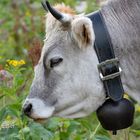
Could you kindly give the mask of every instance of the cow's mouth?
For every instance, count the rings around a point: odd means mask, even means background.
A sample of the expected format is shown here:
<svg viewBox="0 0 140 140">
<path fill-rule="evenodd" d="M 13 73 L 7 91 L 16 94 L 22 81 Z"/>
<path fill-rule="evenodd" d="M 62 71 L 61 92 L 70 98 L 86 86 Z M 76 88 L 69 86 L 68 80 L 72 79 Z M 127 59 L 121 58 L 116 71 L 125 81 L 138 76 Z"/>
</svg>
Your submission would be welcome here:
<svg viewBox="0 0 140 140">
<path fill-rule="evenodd" d="M 33 120 L 35 121 L 35 122 L 43 124 L 44 123 L 47 121 L 47 118 L 38 118 Z"/>
</svg>

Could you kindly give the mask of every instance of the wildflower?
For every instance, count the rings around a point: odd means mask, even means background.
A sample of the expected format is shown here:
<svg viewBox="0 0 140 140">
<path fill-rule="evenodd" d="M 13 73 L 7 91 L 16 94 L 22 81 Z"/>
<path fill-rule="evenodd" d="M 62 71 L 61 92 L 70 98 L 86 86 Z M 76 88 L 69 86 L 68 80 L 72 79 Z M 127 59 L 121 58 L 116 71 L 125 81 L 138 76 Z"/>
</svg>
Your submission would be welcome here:
<svg viewBox="0 0 140 140">
<path fill-rule="evenodd" d="M 2 123 L 0 127 L 1 129 L 5 129 L 14 128 L 15 124 L 15 119 L 14 119 L 10 116 L 8 115 Z"/>
<path fill-rule="evenodd" d="M 7 87 L 11 87 L 13 82 L 13 75 L 7 71 L 5 70 L 0 70 L 0 86 L 4 84 L 6 84 Z"/>
<path fill-rule="evenodd" d="M 25 61 L 24 60 L 20 60 L 20 64 L 23 65 L 25 64 Z"/>
<path fill-rule="evenodd" d="M 25 64 L 25 61 L 23 60 L 7 60 L 7 62 L 10 66 L 11 65 L 15 67 L 20 66 Z"/>
<path fill-rule="evenodd" d="M 129 99 L 129 97 L 127 93 L 125 93 L 124 96 L 124 98 Z"/>
</svg>

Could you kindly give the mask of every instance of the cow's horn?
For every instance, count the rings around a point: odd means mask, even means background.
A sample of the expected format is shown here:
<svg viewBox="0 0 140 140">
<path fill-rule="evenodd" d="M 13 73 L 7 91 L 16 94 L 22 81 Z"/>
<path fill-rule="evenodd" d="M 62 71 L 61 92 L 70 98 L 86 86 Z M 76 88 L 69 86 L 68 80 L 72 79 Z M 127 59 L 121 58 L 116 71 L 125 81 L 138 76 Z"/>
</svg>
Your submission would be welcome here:
<svg viewBox="0 0 140 140">
<path fill-rule="evenodd" d="M 46 11 L 49 11 L 55 18 L 61 22 L 64 22 L 62 23 L 67 22 L 69 21 L 69 20 L 68 16 L 65 15 L 61 13 L 55 9 L 50 5 L 48 1 L 44 2 L 42 2 L 42 5 Z"/>
</svg>

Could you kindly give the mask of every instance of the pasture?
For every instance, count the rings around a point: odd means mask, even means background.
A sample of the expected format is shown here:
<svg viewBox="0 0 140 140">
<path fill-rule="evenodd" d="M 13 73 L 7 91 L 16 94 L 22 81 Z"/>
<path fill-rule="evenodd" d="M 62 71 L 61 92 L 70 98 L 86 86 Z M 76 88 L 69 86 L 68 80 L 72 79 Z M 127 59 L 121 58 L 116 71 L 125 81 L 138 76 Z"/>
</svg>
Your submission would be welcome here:
<svg viewBox="0 0 140 140">
<path fill-rule="evenodd" d="M 29 89 L 34 75 L 34 65 L 38 62 L 39 54 L 40 50 L 43 45 L 43 42 L 45 34 L 45 12 L 41 5 L 41 0 L 30 0 L 18 1 L 0 0 L 0 7 L 1 10 L 0 15 L 0 140 L 140 140 L 140 106 L 134 101 L 136 109 L 134 123 L 131 127 L 125 130 L 120 131 L 117 136 L 113 136 L 112 133 L 103 129 L 98 120 L 95 112 L 86 118 L 78 119 L 67 119 L 54 117 L 47 120 L 44 124 L 40 124 L 39 122 L 35 122 L 24 115 L 21 110 L 23 101 L 29 93 Z M 100 7 L 98 3 L 94 0 L 87 0 L 87 7 L 85 7 L 85 3 L 81 3 L 80 1 L 68 0 L 50 0 L 51 4 L 60 3 L 64 2 L 65 4 L 69 5 L 75 9 L 77 13 L 82 12 L 88 13 L 96 10 Z M 125 98 L 129 98 L 127 94 Z"/>
</svg>

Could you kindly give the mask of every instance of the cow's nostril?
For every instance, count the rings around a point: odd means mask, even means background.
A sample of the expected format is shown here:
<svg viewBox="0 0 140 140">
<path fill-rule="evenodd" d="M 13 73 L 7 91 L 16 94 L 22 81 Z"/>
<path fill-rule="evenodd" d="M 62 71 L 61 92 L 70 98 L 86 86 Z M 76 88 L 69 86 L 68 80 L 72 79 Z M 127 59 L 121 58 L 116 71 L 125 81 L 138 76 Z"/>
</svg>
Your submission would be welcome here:
<svg viewBox="0 0 140 140">
<path fill-rule="evenodd" d="M 24 114 L 28 116 L 30 116 L 32 108 L 32 104 L 29 104 L 25 105 L 25 107 L 23 109 Z"/>
</svg>

